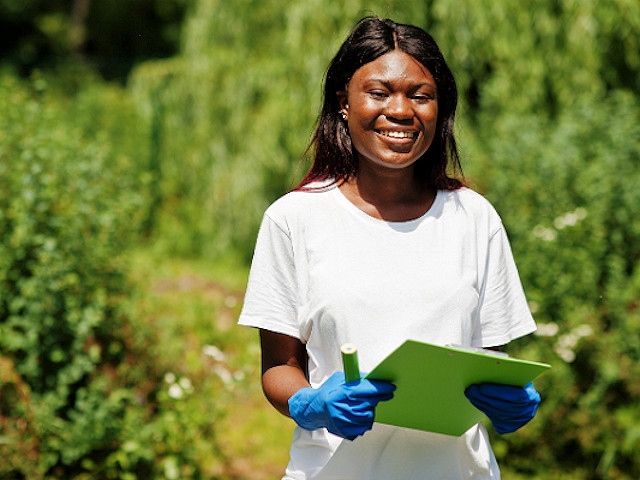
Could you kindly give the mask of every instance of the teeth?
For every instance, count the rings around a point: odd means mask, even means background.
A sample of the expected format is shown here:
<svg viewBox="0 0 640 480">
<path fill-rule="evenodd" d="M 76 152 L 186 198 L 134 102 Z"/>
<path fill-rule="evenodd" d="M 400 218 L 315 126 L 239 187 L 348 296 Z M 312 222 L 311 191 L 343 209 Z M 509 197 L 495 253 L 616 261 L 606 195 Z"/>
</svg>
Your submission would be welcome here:
<svg viewBox="0 0 640 480">
<path fill-rule="evenodd" d="M 412 132 L 392 131 L 382 130 L 378 132 L 383 135 L 395 138 L 414 138 L 417 136 L 417 132 Z"/>
</svg>

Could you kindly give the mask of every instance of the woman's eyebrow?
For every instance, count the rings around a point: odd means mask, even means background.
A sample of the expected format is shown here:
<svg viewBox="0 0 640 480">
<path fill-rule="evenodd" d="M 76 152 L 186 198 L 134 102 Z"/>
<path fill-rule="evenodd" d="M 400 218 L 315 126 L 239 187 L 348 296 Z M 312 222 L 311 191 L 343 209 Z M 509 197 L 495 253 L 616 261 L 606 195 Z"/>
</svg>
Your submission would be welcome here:
<svg viewBox="0 0 640 480">
<path fill-rule="evenodd" d="M 394 82 L 390 80 L 384 79 L 375 78 L 371 78 L 365 83 L 377 83 L 381 84 L 390 90 L 392 87 Z M 424 87 L 437 88 L 436 84 L 433 82 L 427 81 L 425 82 L 417 83 L 411 86 L 412 88 L 417 89 Z"/>
</svg>

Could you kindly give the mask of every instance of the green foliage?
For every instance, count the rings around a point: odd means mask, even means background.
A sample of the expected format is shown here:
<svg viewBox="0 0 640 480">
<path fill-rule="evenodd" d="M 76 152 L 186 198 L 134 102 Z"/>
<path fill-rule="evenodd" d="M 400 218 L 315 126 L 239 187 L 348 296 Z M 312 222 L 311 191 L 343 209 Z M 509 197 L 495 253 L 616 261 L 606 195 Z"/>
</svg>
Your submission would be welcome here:
<svg viewBox="0 0 640 480">
<path fill-rule="evenodd" d="M 638 405 L 640 262 L 639 190 L 640 176 L 640 4 L 628 0 L 540 1 L 531 6 L 507 0 L 356 1 L 204 0 L 189 3 L 179 55 L 138 65 L 125 90 L 99 82 L 96 75 L 69 56 L 72 20 L 60 2 L 2 2 L 3 24 L 28 26 L 10 54 L 17 70 L 42 62 L 41 52 L 54 52 L 57 68 L 23 83 L 6 73 L 0 76 L 0 350 L 0 478 L 232 478 L 235 450 L 219 439 L 233 400 L 246 373 L 257 379 L 256 343 L 229 331 L 238 307 L 227 305 L 229 293 L 207 283 L 194 290 L 179 283 L 167 289 L 144 283 L 160 262 L 126 265 L 120 253 L 140 243 L 142 231 L 152 240 L 155 253 L 218 259 L 249 259 L 263 208 L 294 185 L 309 165 L 304 155 L 319 110 L 322 80 L 328 62 L 354 21 L 372 13 L 425 27 L 435 36 L 458 79 L 460 94 L 458 137 L 468 178 L 493 202 L 504 219 L 532 310 L 540 326 L 539 334 L 513 344 L 511 354 L 552 363 L 553 369 L 536 383 L 545 398 L 535 421 L 517 433 L 492 440 L 506 479 L 626 480 L 640 477 Z M 165 27 L 161 48 L 145 50 L 123 59 L 111 51 L 111 72 L 147 54 L 177 42 L 176 21 L 187 2 L 94 2 L 87 23 L 108 19 L 85 38 L 97 35 L 96 52 L 122 44 L 105 34 L 121 9 L 150 4 Z M 127 274 L 133 266 L 147 292 L 144 296 L 130 285 Z"/>
<path fill-rule="evenodd" d="M 25 451 L 23 459 L 0 465 L 2 474 L 19 471 L 33 479 L 48 472 L 63 476 L 74 470 L 87 455 L 112 449 L 121 428 L 120 423 L 132 394 L 109 380 L 104 371 L 120 364 L 124 355 L 122 331 L 126 323 L 119 308 L 128 289 L 123 268 L 118 257 L 124 246 L 139 238 L 139 227 L 146 210 L 143 179 L 131 158 L 112 148 L 104 128 L 117 120 L 105 112 L 107 102 L 114 99 L 108 90 L 100 100 L 89 90 L 72 104 L 61 98 L 44 77 L 36 77 L 27 89 L 11 77 L 1 77 L 0 107 L 3 113 L 0 128 L 0 356 L 14 374 L 0 388 L 2 396 L 18 392 L 25 402 L 22 407 L 32 420 L 26 428 L 38 448 Z M 12 457 L 21 455 L 13 443 L 26 441 L 18 435 L 0 446 L 9 449 Z M 21 412 L 8 411 L 1 417 L 8 422 L 16 422 Z"/>
<path fill-rule="evenodd" d="M 640 6 L 625 0 L 606 2 L 537 2 L 535 9 L 511 2 L 444 1 L 338 5 L 321 2 L 258 3 L 248 0 L 232 3 L 197 1 L 185 25 L 182 54 L 170 60 L 141 66 L 133 75 L 130 89 L 156 125 L 163 219 L 157 224 L 169 251 L 214 256 L 236 249 L 248 259 L 260 215 L 269 202 L 292 186 L 307 164 L 299 161 L 311 133 L 326 65 L 354 20 L 371 12 L 428 27 L 440 43 L 458 79 L 461 99 L 459 135 L 467 172 L 503 215 L 541 333 L 512 347 L 514 353 L 552 362 L 555 369 L 539 382 L 546 399 L 536 422 L 515 436 L 496 440 L 496 450 L 507 472 L 530 477 L 544 464 L 551 470 L 572 471 L 571 478 L 636 478 L 640 468 L 632 453 L 637 446 L 637 428 L 629 420 L 637 416 L 637 392 L 633 384 L 639 352 L 637 348 L 638 249 L 637 213 L 638 103 Z"/>
<path fill-rule="evenodd" d="M 135 460 L 143 457 L 151 462 L 152 469 L 137 478 L 193 479 L 206 478 L 256 478 L 253 472 L 234 475 L 240 447 L 247 447 L 247 437 L 233 439 L 233 432 L 240 428 L 250 431 L 251 439 L 259 445 L 266 443 L 273 433 L 267 426 L 279 418 L 270 415 L 264 432 L 256 431 L 252 419 L 255 414 L 245 402 L 257 398 L 263 400 L 259 385 L 254 382 L 245 382 L 246 378 L 257 379 L 259 374 L 257 337 L 253 331 L 233 328 L 241 305 L 241 291 L 235 289 L 245 283 L 246 269 L 201 261 L 179 261 L 150 255 L 144 251 L 130 256 L 134 282 L 140 290 L 135 299 L 133 315 L 138 319 L 137 325 L 150 325 L 156 333 L 153 344 L 149 344 L 139 359 L 140 364 L 154 362 L 155 370 L 163 372 L 153 391 L 154 414 L 150 416 L 143 411 L 132 409 L 128 412 L 125 444 L 106 459 L 109 465 L 135 465 Z M 137 381 L 149 385 L 156 380 L 142 375 Z M 257 477 L 265 478 L 265 469 Z M 249 457 L 255 456 L 255 451 L 251 450 Z M 284 443 L 282 453 L 287 454 Z M 234 418 L 227 417 L 235 412 Z M 281 469 L 283 460 L 277 466 Z"/>
<path fill-rule="evenodd" d="M 640 476 L 640 464 L 634 452 L 638 447 L 638 391 L 634 380 L 638 374 L 638 320 L 640 232 L 634 219 L 640 214 L 638 193 L 640 146 L 638 82 L 640 78 L 637 26 L 640 21 L 640 6 L 627 2 L 537 2 L 535 11 L 507 2 L 479 4 L 462 0 L 449 7 L 435 4 L 433 29 L 448 54 L 461 86 L 463 119 L 459 132 L 467 167 L 476 185 L 492 200 L 504 219 L 533 312 L 540 325 L 540 334 L 513 346 L 514 354 L 550 361 L 555 368 L 538 382 L 545 400 L 534 423 L 514 436 L 494 439 L 497 455 L 509 477 L 569 478 L 553 472 L 568 472 L 571 479 L 631 479 Z M 448 28 L 458 19 L 460 29 Z"/>
<path fill-rule="evenodd" d="M 505 111 L 544 116 L 551 116 L 566 108 L 572 108 L 582 100 L 599 98 L 611 89 L 626 89 L 637 92 L 640 88 L 640 35 L 640 9 L 635 1 L 617 0 L 607 2 L 542 0 L 529 7 L 516 2 L 483 0 L 452 0 L 434 2 L 431 12 L 432 31 L 441 44 L 457 78 L 463 98 L 463 107 L 468 115 L 485 114 L 481 121 L 491 121 Z"/>
<path fill-rule="evenodd" d="M 240 305 L 237 294 L 215 285 L 207 289 L 204 301 L 177 288 L 162 288 L 150 295 L 157 285 L 146 283 L 161 263 L 153 260 L 137 268 L 143 278 L 131 277 L 132 249 L 141 243 L 144 227 L 148 226 L 153 172 L 149 167 L 148 129 L 121 88 L 103 84 L 92 75 L 75 71 L 54 77 L 37 74 L 28 83 L 6 74 L 0 77 L 0 263 L 0 478 L 52 479 L 225 478 L 228 460 L 215 434 L 248 364 L 254 377 L 258 364 L 237 360 L 256 353 L 246 348 L 248 342 L 227 333 Z M 228 326 L 224 329 L 212 326 L 212 318 Z M 173 310 L 169 298 L 181 306 Z"/>
<path fill-rule="evenodd" d="M 424 16 L 424 7 L 416 2 L 348 2 L 344 4 L 316 1 L 298 2 L 245 0 L 233 2 L 208 0 L 196 2 L 186 20 L 181 55 L 168 60 L 146 63 L 134 70 L 129 87 L 152 124 L 162 204 L 162 217 L 157 225 L 166 251 L 185 255 L 222 256 L 234 251 L 246 259 L 250 257 L 258 223 L 264 209 L 270 202 L 295 185 L 308 166 L 303 157 L 319 109 L 324 71 L 343 38 L 358 17 L 375 12 L 384 15 L 396 8 L 404 11 L 404 19 Z"/>
<path fill-rule="evenodd" d="M 547 378 L 541 380 L 547 399 L 537 420 L 538 426 L 511 442 L 505 462 L 512 463 L 515 456 L 532 472 L 538 468 L 536 462 L 526 460 L 533 448 L 540 457 L 563 466 L 581 465 L 587 473 L 575 478 L 637 478 L 640 473 L 640 463 L 634 453 L 640 445 L 635 419 L 640 416 L 635 378 L 640 374 L 638 363 L 640 356 L 638 301 L 640 290 L 640 229 L 634 220 L 640 213 L 640 169 L 637 161 L 640 156 L 640 103 L 631 93 L 615 92 L 596 104 L 586 101 L 561 115 L 552 123 L 539 122 L 534 115 L 507 116 L 491 125 L 495 139 L 486 143 L 485 178 L 488 195 L 498 207 L 508 228 L 522 278 L 542 335 L 529 340 L 526 351 L 535 358 L 544 358 L 556 365 Z"/>
<path fill-rule="evenodd" d="M 15 66 L 21 74 L 28 75 L 35 69 L 50 68 L 75 62 L 82 58 L 97 68 L 105 78 L 124 80 L 133 64 L 143 59 L 165 57 L 175 53 L 179 45 L 179 33 L 187 2 L 183 0 L 112 0 L 108 1 L 74 0 L 3 0 L 0 4 L 0 54 L 3 63 L 9 62 Z"/>
</svg>

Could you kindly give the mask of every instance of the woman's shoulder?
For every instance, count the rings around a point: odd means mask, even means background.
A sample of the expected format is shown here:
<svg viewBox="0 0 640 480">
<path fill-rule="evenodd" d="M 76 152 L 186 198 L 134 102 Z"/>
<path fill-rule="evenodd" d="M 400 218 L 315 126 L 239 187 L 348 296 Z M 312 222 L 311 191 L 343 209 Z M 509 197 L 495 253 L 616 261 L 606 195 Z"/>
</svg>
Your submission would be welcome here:
<svg viewBox="0 0 640 480">
<path fill-rule="evenodd" d="M 318 207 L 326 208 L 327 201 L 333 189 L 337 188 L 335 183 L 323 182 L 318 182 L 308 185 L 304 188 L 291 191 L 283 195 L 273 202 L 266 210 L 265 215 L 275 220 L 283 220 L 297 217 L 301 215 L 306 216 L 310 214 Z"/>
<path fill-rule="evenodd" d="M 464 186 L 457 189 L 446 191 L 449 196 L 454 197 L 466 203 L 472 204 L 483 205 L 490 205 L 489 201 L 484 195 L 473 189 L 470 187 Z"/>
<path fill-rule="evenodd" d="M 444 201 L 449 207 L 475 217 L 480 216 L 487 216 L 499 219 L 499 215 L 491 202 L 485 196 L 474 190 L 468 187 L 461 187 L 461 188 L 444 192 Z"/>
</svg>

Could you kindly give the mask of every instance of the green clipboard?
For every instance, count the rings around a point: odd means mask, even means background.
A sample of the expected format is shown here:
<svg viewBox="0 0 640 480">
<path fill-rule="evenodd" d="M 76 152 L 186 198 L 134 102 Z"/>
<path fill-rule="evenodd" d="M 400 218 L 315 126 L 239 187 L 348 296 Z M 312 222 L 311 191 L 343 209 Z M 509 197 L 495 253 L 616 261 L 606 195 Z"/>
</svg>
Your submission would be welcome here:
<svg viewBox="0 0 640 480">
<path fill-rule="evenodd" d="M 444 434 L 459 436 L 484 418 L 484 414 L 474 407 L 464 395 L 464 391 L 467 386 L 478 383 L 498 383 L 523 386 L 548 369 L 551 365 L 512 358 L 500 353 L 476 348 L 441 346 L 411 340 L 407 340 L 368 374 L 365 378 L 393 382 L 397 388 L 392 400 L 379 403 L 376 408 L 375 421 L 386 424 Z"/>
</svg>

